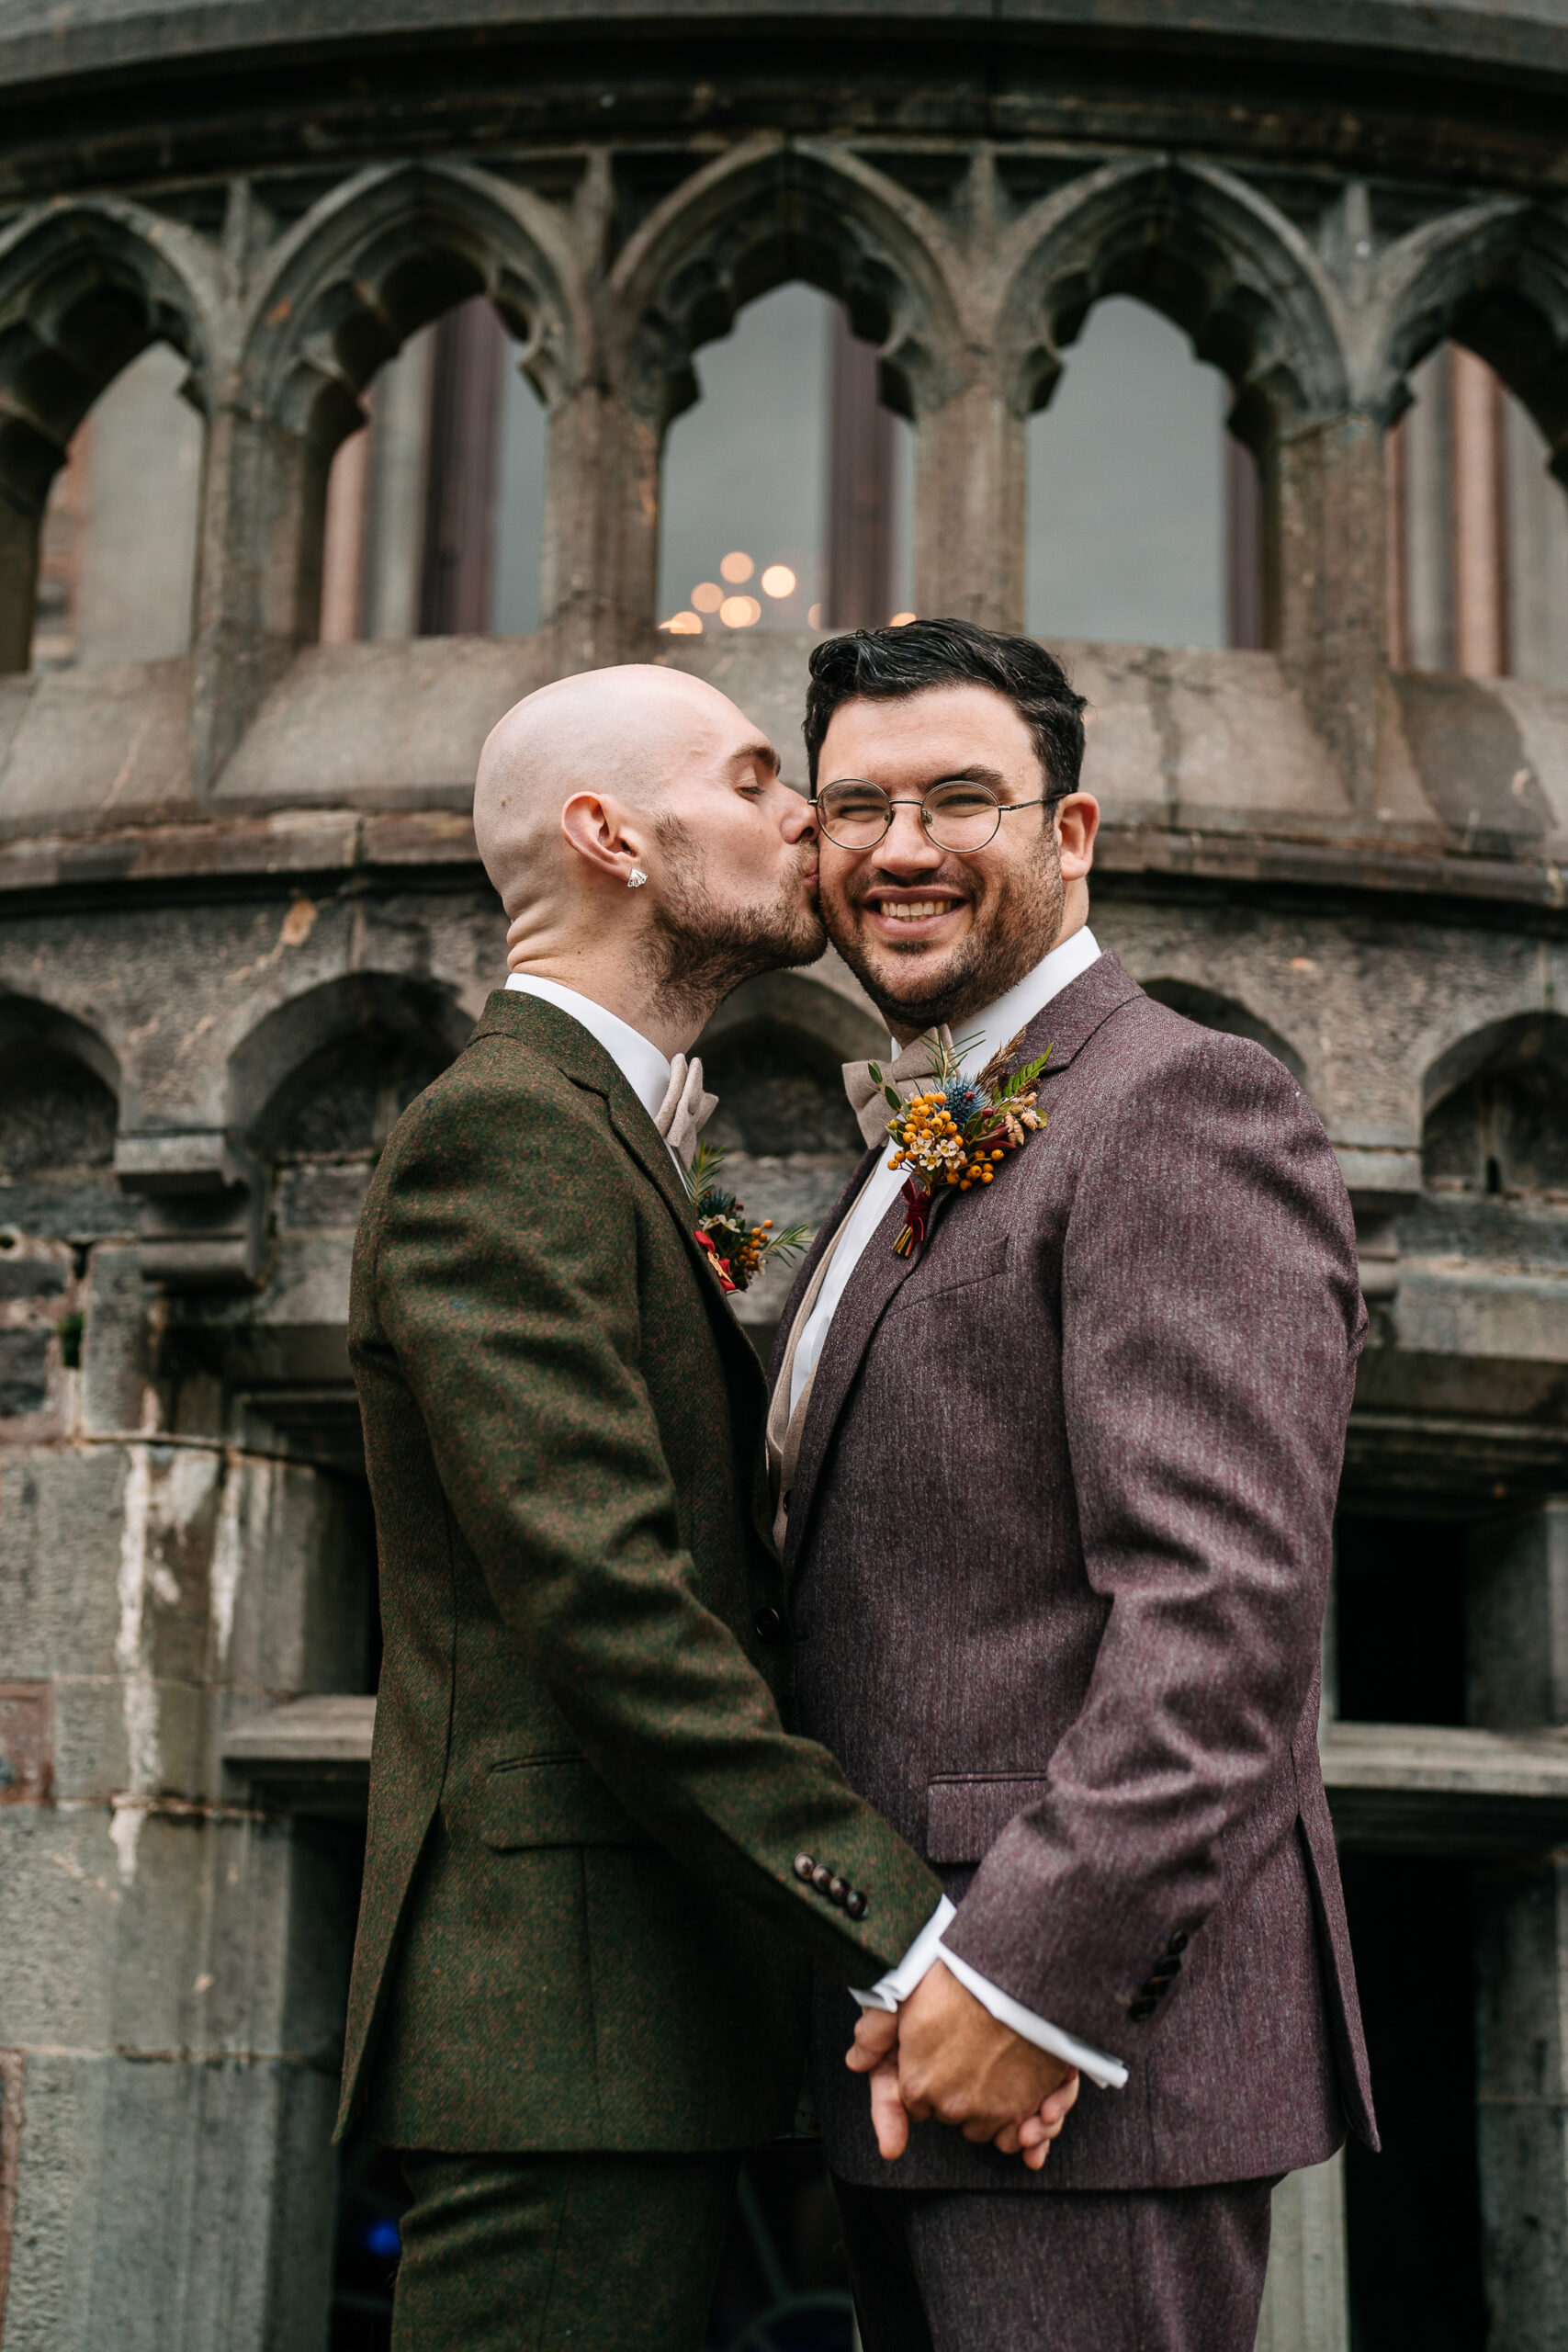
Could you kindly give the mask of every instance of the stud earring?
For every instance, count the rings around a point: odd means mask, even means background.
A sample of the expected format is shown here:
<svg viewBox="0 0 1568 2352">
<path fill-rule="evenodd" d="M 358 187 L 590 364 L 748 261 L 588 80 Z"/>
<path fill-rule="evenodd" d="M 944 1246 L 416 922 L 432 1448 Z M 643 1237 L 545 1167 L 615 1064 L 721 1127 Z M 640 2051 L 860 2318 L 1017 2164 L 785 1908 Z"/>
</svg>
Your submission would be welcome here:
<svg viewBox="0 0 1568 2352">
<path fill-rule="evenodd" d="M 642 870 L 634 866 L 627 877 L 626 887 L 632 890 L 648 883 L 648 876 Z"/>
</svg>

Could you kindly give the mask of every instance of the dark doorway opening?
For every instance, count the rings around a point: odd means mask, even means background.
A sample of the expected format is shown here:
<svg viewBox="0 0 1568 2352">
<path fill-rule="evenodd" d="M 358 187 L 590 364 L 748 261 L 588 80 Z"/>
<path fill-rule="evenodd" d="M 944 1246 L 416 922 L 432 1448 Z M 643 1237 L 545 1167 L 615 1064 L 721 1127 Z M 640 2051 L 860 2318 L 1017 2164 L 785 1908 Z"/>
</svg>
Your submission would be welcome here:
<svg viewBox="0 0 1568 2352">
<path fill-rule="evenodd" d="M 1348 1721 L 1461 1725 L 1466 1721 L 1466 1547 L 1470 1523 L 1459 1517 L 1440 1519 L 1341 1514 L 1337 1525 L 1337 1713 Z"/>
<path fill-rule="evenodd" d="M 1474 1974 L 1472 1896 L 1468 1867 L 1447 1859 L 1351 1853 L 1342 1857 L 1342 1871 L 1382 2148 L 1376 2156 L 1352 2139 L 1346 2162 L 1352 2352 L 1483 2352 L 1489 2331 L 1483 2283 L 1478 2166 L 1475 2142 Z"/>
</svg>

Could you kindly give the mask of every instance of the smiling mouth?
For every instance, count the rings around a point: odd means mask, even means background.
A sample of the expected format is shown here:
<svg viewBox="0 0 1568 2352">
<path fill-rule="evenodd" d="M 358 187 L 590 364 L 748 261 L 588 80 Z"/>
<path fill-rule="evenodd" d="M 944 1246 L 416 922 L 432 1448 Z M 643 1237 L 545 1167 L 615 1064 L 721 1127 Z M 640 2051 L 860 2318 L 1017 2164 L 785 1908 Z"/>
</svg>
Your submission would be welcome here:
<svg viewBox="0 0 1568 2352">
<path fill-rule="evenodd" d="M 864 901 L 864 912 L 889 930 L 906 933 L 938 924 L 944 919 L 959 912 L 968 903 L 964 898 L 932 897 L 897 899 L 880 896 Z"/>
</svg>

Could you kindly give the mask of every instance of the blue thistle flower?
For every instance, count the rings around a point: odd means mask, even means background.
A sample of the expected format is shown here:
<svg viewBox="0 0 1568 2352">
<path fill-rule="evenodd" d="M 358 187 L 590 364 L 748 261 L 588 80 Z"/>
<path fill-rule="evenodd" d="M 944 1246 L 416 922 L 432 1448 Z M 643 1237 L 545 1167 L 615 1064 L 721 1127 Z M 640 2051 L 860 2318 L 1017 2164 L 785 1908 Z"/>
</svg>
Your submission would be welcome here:
<svg viewBox="0 0 1568 2352">
<path fill-rule="evenodd" d="M 980 1100 L 977 1089 L 974 1083 L 960 1078 L 950 1082 L 944 1091 L 944 1106 L 948 1114 L 962 1129 L 980 1107 Z"/>
</svg>

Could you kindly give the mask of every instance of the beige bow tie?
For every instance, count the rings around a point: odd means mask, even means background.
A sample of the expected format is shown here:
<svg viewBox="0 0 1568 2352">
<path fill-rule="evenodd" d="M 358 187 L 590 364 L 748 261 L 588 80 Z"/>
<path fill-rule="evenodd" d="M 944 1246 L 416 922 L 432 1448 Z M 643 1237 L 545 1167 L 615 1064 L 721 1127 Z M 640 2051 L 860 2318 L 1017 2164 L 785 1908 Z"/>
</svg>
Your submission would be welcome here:
<svg viewBox="0 0 1568 2352">
<path fill-rule="evenodd" d="M 655 1118 L 656 1126 L 689 1175 L 701 1132 L 717 1106 L 717 1097 L 704 1091 L 702 1060 L 677 1053 L 672 1061 L 668 1089 Z"/>
<path fill-rule="evenodd" d="M 880 1086 L 871 1078 L 869 1062 L 853 1062 L 841 1066 L 845 1091 L 867 1146 L 875 1147 L 885 1140 L 889 1106 Z M 926 1037 L 922 1036 L 902 1050 L 891 1066 L 881 1064 L 886 1077 L 908 1101 L 931 1075 L 931 1055 Z M 951 1031 L 944 1023 L 936 1033 L 942 1045 L 952 1047 Z"/>
</svg>

